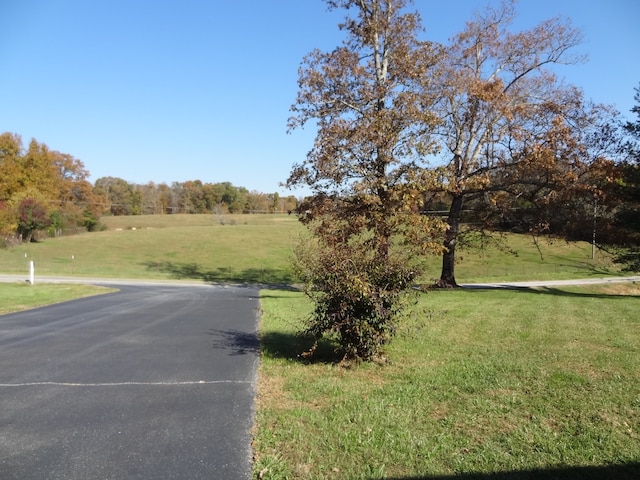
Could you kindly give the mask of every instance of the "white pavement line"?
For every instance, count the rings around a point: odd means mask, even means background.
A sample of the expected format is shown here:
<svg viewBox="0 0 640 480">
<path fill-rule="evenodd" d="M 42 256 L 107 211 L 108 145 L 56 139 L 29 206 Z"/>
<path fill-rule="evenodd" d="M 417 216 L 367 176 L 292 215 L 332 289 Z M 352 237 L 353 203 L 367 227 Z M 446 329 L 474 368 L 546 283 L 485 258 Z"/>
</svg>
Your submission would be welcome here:
<svg viewBox="0 0 640 480">
<path fill-rule="evenodd" d="M 101 387 L 124 386 L 174 386 L 197 385 L 205 385 L 231 383 L 236 384 L 251 384 L 250 381 L 221 380 L 215 381 L 202 381 L 166 382 L 126 382 L 104 383 L 82 383 L 60 382 L 39 382 L 17 383 L 9 384 L 1 383 L 0 387 L 18 387 L 41 386 L 52 386 L 75 387 Z"/>
</svg>

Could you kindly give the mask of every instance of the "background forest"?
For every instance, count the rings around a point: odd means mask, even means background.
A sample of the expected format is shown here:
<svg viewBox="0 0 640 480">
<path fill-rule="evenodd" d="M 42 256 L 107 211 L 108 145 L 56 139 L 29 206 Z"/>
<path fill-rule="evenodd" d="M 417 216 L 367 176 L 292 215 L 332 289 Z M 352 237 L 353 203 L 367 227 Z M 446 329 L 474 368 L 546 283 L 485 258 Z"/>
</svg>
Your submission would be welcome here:
<svg viewBox="0 0 640 480">
<path fill-rule="evenodd" d="M 103 177 L 96 180 L 94 185 L 88 180 L 89 172 L 81 161 L 68 154 L 49 149 L 46 144 L 32 139 L 26 148 L 19 134 L 6 132 L 0 135 L 0 233 L 7 244 L 19 241 L 30 242 L 39 231 L 50 236 L 100 229 L 100 216 L 111 215 L 233 213 L 265 213 L 288 212 L 296 208 L 297 200 L 294 196 L 280 197 L 278 193 L 269 194 L 252 191 L 240 186 L 234 186 L 230 182 L 204 183 L 199 180 L 158 184 L 151 182 L 142 185 L 130 183 L 121 178 Z"/>
</svg>

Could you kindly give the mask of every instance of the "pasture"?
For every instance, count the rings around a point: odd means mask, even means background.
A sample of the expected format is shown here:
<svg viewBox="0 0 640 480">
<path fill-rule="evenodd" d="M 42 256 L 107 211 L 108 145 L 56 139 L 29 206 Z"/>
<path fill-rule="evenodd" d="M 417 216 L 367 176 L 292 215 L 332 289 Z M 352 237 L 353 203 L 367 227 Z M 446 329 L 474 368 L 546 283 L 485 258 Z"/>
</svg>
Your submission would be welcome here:
<svg viewBox="0 0 640 480">
<path fill-rule="evenodd" d="M 289 283 L 293 280 L 289 263 L 291 248 L 300 230 L 297 219 L 288 216 L 246 215 L 215 217 L 211 215 L 160 215 L 154 216 L 105 217 L 102 222 L 108 227 L 104 231 L 47 239 L 43 241 L 0 251 L 0 270 L 3 274 L 28 272 L 28 261 L 34 260 L 37 274 L 87 277 L 192 280 L 209 282 L 260 283 Z"/>
<path fill-rule="evenodd" d="M 0 273 L 27 273 L 30 260 L 35 262 L 37 274 L 45 275 L 116 278 L 166 279 L 183 279 L 213 282 L 288 284 L 295 282 L 291 266 L 292 250 L 304 229 L 293 215 L 166 215 L 105 217 L 101 220 L 107 230 L 49 239 L 43 241 L 0 250 Z M 458 251 L 457 278 L 459 282 L 471 282 L 561 279 L 619 275 L 619 269 L 605 252 L 597 250 L 595 260 L 591 260 L 591 246 L 584 242 L 570 243 L 555 239 L 539 238 L 537 247 L 530 236 L 522 235 L 494 235 L 490 237 L 479 237 Z M 439 276 L 440 257 L 428 257 L 423 260 L 427 267 L 423 282 L 428 283 Z"/>
</svg>

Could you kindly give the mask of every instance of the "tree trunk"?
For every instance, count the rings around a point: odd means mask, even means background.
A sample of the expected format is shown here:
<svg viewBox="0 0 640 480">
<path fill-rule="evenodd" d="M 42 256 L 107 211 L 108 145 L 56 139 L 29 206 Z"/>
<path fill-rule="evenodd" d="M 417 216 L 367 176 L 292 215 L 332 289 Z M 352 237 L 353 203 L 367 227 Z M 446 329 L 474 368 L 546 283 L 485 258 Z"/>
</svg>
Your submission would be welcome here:
<svg viewBox="0 0 640 480">
<path fill-rule="evenodd" d="M 445 235 L 444 245 L 446 249 L 442 259 L 442 269 L 440 278 L 435 285 L 440 288 L 453 288 L 458 287 L 455 278 L 455 251 L 459 229 L 460 219 L 464 202 L 464 195 L 458 194 L 453 197 L 447 222 L 449 227 Z"/>
</svg>

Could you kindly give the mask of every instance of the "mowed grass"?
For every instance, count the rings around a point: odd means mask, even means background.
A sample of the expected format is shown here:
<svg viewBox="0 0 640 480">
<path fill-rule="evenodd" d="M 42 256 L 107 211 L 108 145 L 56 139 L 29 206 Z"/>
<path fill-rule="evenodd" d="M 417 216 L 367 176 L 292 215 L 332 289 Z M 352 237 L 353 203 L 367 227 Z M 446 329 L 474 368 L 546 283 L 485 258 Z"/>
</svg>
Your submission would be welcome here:
<svg viewBox="0 0 640 480">
<path fill-rule="evenodd" d="M 87 285 L 53 284 L 35 284 L 33 285 L 26 283 L 0 283 L 0 315 L 11 312 L 15 312 L 57 303 L 88 296 L 106 293 L 114 291 L 114 289 L 103 287 Z"/>
<path fill-rule="evenodd" d="M 457 249 L 456 256 L 456 278 L 460 283 L 541 280 L 604 277 L 611 275 L 621 275 L 620 266 L 613 263 L 611 254 L 596 248 L 594 258 L 592 258 L 592 245 L 586 242 L 569 242 L 561 239 L 549 237 L 533 237 L 529 235 L 493 233 L 482 237 L 478 235 L 468 244 Z M 428 274 L 425 280 L 434 280 L 440 275 L 441 258 L 432 257 L 426 260 Z"/>
<path fill-rule="evenodd" d="M 263 311 L 261 330 L 263 350 L 260 374 L 254 447 L 256 451 L 255 477 L 266 479 L 399 479 L 436 478 L 524 478 L 640 478 L 640 285 L 629 284 L 603 287 L 523 290 L 483 290 L 437 291 L 422 295 L 418 303 L 412 307 L 387 351 L 390 364 L 363 364 L 347 368 L 329 362 L 305 363 L 296 356 L 309 344 L 296 334 L 311 308 L 300 292 L 264 290 L 261 301 Z"/>
<path fill-rule="evenodd" d="M 34 261 L 37 275 L 56 275 L 90 277 L 156 279 L 183 279 L 216 282 L 286 283 L 293 281 L 290 265 L 291 251 L 301 227 L 295 217 L 286 215 L 245 215 L 217 217 L 212 215 L 160 215 L 156 216 L 107 217 L 102 220 L 109 228 L 104 231 L 50 239 L 0 251 L 0 273 L 28 273 L 28 262 Z"/>
<path fill-rule="evenodd" d="M 288 284 L 296 281 L 291 266 L 293 248 L 304 228 L 293 215 L 164 215 L 104 217 L 105 231 L 48 239 L 41 242 L 0 250 L 0 273 L 28 273 L 29 261 L 34 260 L 37 275 L 156 279 L 180 279 L 213 282 Z M 605 252 L 597 251 L 595 260 L 591 260 L 591 246 L 584 242 L 569 243 L 561 240 L 538 239 L 539 249 L 534 244 L 531 237 L 524 235 L 495 236 L 489 241 L 483 239 L 457 252 L 456 278 L 463 283 L 472 282 L 559 279 L 619 275 L 620 270 Z M 439 276 L 440 257 L 426 257 L 427 272 L 421 280 L 427 284 Z"/>
</svg>

